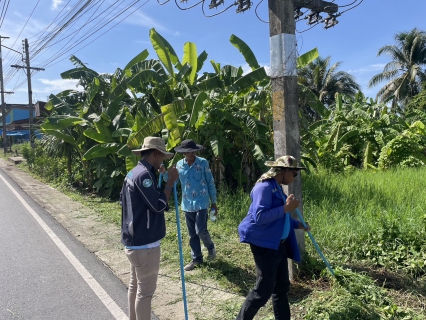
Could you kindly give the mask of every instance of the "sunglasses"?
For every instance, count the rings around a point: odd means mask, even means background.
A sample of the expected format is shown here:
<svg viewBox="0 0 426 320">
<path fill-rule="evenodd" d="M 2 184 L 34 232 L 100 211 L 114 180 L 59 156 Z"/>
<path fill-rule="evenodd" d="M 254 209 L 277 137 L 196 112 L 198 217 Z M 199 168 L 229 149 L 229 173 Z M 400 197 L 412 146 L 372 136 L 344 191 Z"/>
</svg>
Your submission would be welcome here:
<svg viewBox="0 0 426 320">
<path fill-rule="evenodd" d="M 298 171 L 297 170 L 287 169 L 292 172 L 294 177 L 296 177 L 298 175 Z"/>
</svg>

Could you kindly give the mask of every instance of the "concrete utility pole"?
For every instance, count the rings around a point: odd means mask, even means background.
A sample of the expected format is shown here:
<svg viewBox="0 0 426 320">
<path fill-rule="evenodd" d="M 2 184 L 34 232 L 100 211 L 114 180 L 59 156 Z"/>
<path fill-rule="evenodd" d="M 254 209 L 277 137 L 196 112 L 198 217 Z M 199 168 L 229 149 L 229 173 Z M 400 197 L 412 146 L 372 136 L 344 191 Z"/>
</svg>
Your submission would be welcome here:
<svg viewBox="0 0 426 320">
<path fill-rule="evenodd" d="M 300 10 L 303 6 L 312 10 L 312 15 L 318 15 L 319 12 L 325 11 L 331 14 L 337 12 L 338 6 L 332 3 L 320 0 L 268 0 L 269 16 L 270 42 L 272 96 L 273 118 L 274 142 L 275 157 L 279 157 L 285 155 L 292 155 L 300 162 L 300 135 L 298 105 L 298 92 L 297 71 L 296 67 L 297 61 L 297 48 L 295 32 L 295 9 Z M 300 174 L 291 185 L 285 187 L 286 194 L 294 194 L 296 198 L 300 201 L 299 209 L 302 215 L 302 184 Z M 302 231 L 295 231 L 300 250 L 305 251 L 305 246 L 304 235 Z M 294 264 L 289 261 L 289 273 L 290 279 L 293 279 L 296 271 Z M 292 217 L 297 218 L 296 214 L 292 212 Z"/>
<path fill-rule="evenodd" d="M 3 70 L 2 65 L 3 61 L 2 56 L 2 39 L 9 39 L 9 37 L 4 37 L 0 36 L 0 73 L 1 89 L 0 87 L 1 93 L 1 100 L 2 120 L 2 133 L 3 141 L 4 153 L 6 156 L 8 144 L 7 136 L 6 123 L 6 107 L 4 101 L 4 93 L 5 93 L 4 89 Z"/>
<path fill-rule="evenodd" d="M 12 65 L 12 67 L 26 69 L 28 87 L 29 109 L 29 133 L 30 137 L 31 147 L 34 148 L 33 126 L 33 113 L 32 96 L 31 75 L 31 70 L 43 71 L 46 69 L 42 68 L 30 67 L 29 49 L 28 40 L 26 39 L 22 42 L 24 42 L 24 48 L 26 59 L 26 66 Z"/>
<path fill-rule="evenodd" d="M 269 12 L 270 42 L 271 68 L 272 99 L 273 115 L 274 145 L 275 158 L 285 155 L 292 155 L 300 162 L 300 137 L 298 107 L 297 78 L 296 62 L 297 56 L 297 52 L 295 30 L 294 7 L 293 0 L 268 0 Z M 293 194 L 300 202 L 299 208 L 302 215 L 302 188 L 300 174 L 294 182 L 285 188 L 286 195 Z M 305 249 L 304 236 L 302 232 L 297 231 L 296 234 L 299 247 L 303 252 Z M 289 262 L 289 273 L 290 279 L 294 278 L 295 269 L 293 263 Z"/>
</svg>

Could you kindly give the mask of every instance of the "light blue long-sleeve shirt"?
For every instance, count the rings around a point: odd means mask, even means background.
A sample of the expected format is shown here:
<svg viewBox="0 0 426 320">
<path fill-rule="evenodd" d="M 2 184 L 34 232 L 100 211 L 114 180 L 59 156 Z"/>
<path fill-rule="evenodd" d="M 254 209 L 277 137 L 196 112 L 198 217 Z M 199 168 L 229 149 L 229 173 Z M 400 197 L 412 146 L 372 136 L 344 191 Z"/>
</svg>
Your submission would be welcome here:
<svg viewBox="0 0 426 320">
<path fill-rule="evenodd" d="M 180 160 L 177 164 L 176 167 L 179 173 L 179 178 L 182 189 L 182 195 L 181 210 L 188 212 L 194 212 L 200 210 L 209 208 L 211 198 L 211 204 L 216 204 L 216 190 L 213 176 L 207 160 L 201 157 L 196 156 L 193 164 L 190 167 L 185 159 Z M 167 173 L 163 176 L 165 181 L 169 180 Z"/>
</svg>

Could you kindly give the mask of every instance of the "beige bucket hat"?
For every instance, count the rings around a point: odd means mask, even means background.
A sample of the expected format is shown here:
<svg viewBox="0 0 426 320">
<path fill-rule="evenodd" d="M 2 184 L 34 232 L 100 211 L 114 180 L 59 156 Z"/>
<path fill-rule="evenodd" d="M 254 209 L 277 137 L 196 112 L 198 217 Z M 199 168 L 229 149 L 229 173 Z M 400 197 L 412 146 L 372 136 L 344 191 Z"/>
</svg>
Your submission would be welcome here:
<svg viewBox="0 0 426 320">
<path fill-rule="evenodd" d="M 164 159 L 169 159 L 173 157 L 174 153 L 168 152 L 166 151 L 166 147 L 165 142 L 162 138 L 156 137 L 145 137 L 142 145 L 140 149 L 135 149 L 131 151 L 136 155 L 140 156 L 141 152 L 147 150 L 151 149 L 155 149 L 161 152 L 165 155 Z"/>
<path fill-rule="evenodd" d="M 276 159 L 275 161 L 266 161 L 265 164 L 266 166 L 271 167 L 275 167 L 288 168 L 301 170 L 302 169 L 307 169 L 303 167 L 299 167 L 298 164 L 297 160 L 292 156 L 285 155 Z"/>
<path fill-rule="evenodd" d="M 294 170 L 298 170 L 307 169 L 303 167 L 299 167 L 298 164 L 297 160 L 292 156 L 283 156 L 278 158 L 274 161 L 266 161 L 265 164 L 266 166 L 271 167 L 268 171 L 261 176 L 257 181 L 258 182 L 272 178 L 279 174 L 281 170 L 286 168 Z"/>
</svg>

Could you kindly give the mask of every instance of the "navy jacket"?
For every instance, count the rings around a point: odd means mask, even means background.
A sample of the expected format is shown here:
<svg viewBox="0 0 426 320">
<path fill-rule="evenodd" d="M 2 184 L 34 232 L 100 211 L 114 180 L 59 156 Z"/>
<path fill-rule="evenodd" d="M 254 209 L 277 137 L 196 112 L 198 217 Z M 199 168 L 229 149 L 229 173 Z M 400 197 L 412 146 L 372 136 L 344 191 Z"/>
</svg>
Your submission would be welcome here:
<svg viewBox="0 0 426 320">
<path fill-rule="evenodd" d="M 244 243 L 250 243 L 258 246 L 277 250 L 280 244 L 285 222 L 285 215 L 291 213 L 285 213 L 283 207 L 286 202 L 282 198 L 278 189 L 280 187 L 273 178 L 255 184 L 251 193 L 251 198 L 252 202 L 247 215 L 239 225 L 238 230 L 240 237 L 240 241 Z M 288 251 L 288 257 L 299 262 L 300 260 L 300 253 L 298 247 L 294 229 L 298 229 L 299 221 L 290 217 L 290 229 L 286 244 Z"/>
<path fill-rule="evenodd" d="M 147 162 L 142 160 L 126 175 L 120 196 L 120 200 L 122 207 L 122 243 L 126 246 L 139 246 L 155 242 L 165 237 L 166 229 L 164 215 L 164 211 L 168 210 L 168 206 L 166 196 L 160 188 L 159 190 L 154 168 Z"/>
</svg>

